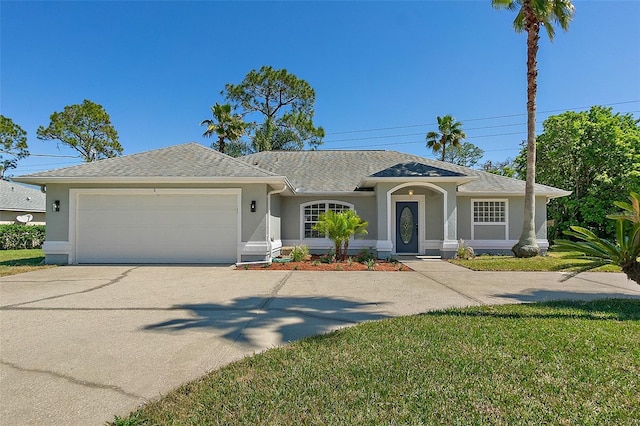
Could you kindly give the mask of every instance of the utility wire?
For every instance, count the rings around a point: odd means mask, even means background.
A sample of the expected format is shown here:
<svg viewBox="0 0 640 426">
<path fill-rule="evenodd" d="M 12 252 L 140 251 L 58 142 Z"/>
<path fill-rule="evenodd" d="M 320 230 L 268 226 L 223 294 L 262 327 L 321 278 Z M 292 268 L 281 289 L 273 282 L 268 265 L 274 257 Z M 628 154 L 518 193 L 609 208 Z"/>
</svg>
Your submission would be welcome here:
<svg viewBox="0 0 640 426">
<path fill-rule="evenodd" d="M 361 133 L 408 128 L 431 126 L 437 125 L 437 123 L 430 123 L 428 124 L 420 124 L 410 125 L 379 128 L 356 130 L 333 132 L 327 133 L 327 135 L 332 135 L 356 133 Z M 482 121 L 506 118 L 525 116 L 528 115 L 525 113 L 521 113 L 517 114 L 513 114 L 498 116 L 466 119 L 458 120 L 463 122 L 476 121 Z M 538 114 L 544 114 L 548 113 L 569 111 L 592 108 L 593 104 L 589 106 L 578 107 L 541 111 L 537 111 Z M 613 106 L 640 102 L 640 100 L 629 100 L 631 101 L 615 102 L 617 103 L 600 104 L 600 106 Z"/>
</svg>

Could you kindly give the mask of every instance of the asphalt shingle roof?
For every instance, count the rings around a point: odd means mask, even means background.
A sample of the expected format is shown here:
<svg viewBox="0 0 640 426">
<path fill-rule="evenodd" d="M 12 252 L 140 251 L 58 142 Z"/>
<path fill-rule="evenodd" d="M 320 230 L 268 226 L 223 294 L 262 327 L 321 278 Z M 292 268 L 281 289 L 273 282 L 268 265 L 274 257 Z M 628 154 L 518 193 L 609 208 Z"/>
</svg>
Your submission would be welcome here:
<svg viewBox="0 0 640 426">
<path fill-rule="evenodd" d="M 252 154 L 239 159 L 253 165 L 280 175 L 285 175 L 299 193 L 310 192 L 353 192 L 361 180 L 367 177 L 472 177 L 476 179 L 459 186 L 459 194 L 473 193 L 500 194 L 524 194 L 525 182 L 520 180 L 501 176 L 448 163 L 394 151 L 319 151 L 268 151 Z M 536 184 L 537 194 L 552 196 L 567 196 L 567 191 L 544 185 Z"/>
<path fill-rule="evenodd" d="M 13 182 L 9 182 L 4 180 L 0 180 L 0 210 L 32 212 L 45 212 L 46 198 L 44 193 L 37 189 Z"/>
<path fill-rule="evenodd" d="M 525 182 L 439 161 L 394 151 L 272 151 L 260 152 L 236 159 L 196 143 L 189 143 L 180 145 L 58 169 L 21 176 L 27 182 L 46 183 L 48 178 L 92 179 L 109 178 L 266 178 L 285 176 L 298 193 L 353 192 L 363 179 L 408 178 L 462 178 L 470 177 L 474 179 L 459 185 L 459 194 L 524 194 Z M 537 194 L 555 197 L 568 195 L 568 191 L 537 184 L 536 189 Z"/>
<path fill-rule="evenodd" d="M 29 178 L 65 177 L 74 178 L 88 178 L 167 177 L 270 177 L 275 176 L 270 172 L 256 167 L 196 143 L 187 143 L 125 156 L 106 159 L 74 166 L 21 176 Z"/>
</svg>

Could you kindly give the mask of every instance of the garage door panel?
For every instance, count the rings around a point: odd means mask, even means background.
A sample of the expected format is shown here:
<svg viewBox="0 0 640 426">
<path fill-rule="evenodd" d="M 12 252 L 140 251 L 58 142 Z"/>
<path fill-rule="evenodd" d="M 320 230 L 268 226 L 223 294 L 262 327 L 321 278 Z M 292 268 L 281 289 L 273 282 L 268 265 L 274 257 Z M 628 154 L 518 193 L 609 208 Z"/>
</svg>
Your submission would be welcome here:
<svg viewBox="0 0 640 426">
<path fill-rule="evenodd" d="M 237 195 L 203 194 L 81 194 L 78 201 L 77 216 L 76 252 L 78 263 L 198 263 L 235 262 L 237 254 L 238 229 Z"/>
</svg>

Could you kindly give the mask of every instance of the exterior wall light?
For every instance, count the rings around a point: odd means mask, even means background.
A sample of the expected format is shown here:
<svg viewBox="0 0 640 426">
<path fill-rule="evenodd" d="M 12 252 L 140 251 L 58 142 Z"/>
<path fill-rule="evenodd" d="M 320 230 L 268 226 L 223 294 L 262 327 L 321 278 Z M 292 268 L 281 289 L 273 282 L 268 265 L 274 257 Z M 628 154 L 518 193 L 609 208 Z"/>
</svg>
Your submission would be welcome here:
<svg viewBox="0 0 640 426">
<path fill-rule="evenodd" d="M 60 200 L 55 200 L 52 205 L 53 211 L 58 212 L 60 211 Z"/>
<path fill-rule="evenodd" d="M 412 190 L 411 188 L 408 192 L 409 197 L 412 197 L 414 194 L 413 188 Z"/>
<path fill-rule="evenodd" d="M 251 213 L 252 212 L 256 212 L 256 201 L 254 200 L 252 200 L 250 206 Z"/>
</svg>

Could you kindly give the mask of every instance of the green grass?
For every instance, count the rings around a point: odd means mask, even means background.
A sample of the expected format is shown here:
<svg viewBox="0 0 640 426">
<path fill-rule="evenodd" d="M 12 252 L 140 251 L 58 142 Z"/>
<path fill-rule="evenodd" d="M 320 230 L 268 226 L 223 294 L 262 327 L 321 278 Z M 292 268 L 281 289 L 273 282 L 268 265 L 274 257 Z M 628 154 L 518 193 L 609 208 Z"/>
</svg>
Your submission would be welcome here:
<svg viewBox="0 0 640 426">
<path fill-rule="evenodd" d="M 32 249 L 30 250 L 0 250 L 0 276 L 5 276 L 52 267 L 52 265 L 43 265 L 41 264 L 44 259 L 44 255 L 42 249 Z"/>
<path fill-rule="evenodd" d="M 308 425 L 313 424 L 603 424 L 639 424 L 640 411 L 640 300 L 619 300 L 586 302 L 557 302 L 541 304 L 495 306 L 450 310 L 367 323 L 322 336 L 307 339 L 239 361 L 186 385 L 143 407 L 126 419 L 116 419 L 117 425 L 228 424 Z"/>
<path fill-rule="evenodd" d="M 532 258 L 518 258 L 511 256 L 480 255 L 475 258 L 467 260 L 461 259 L 451 259 L 450 262 L 476 271 L 558 271 L 577 272 L 582 270 L 589 262 L 587 259 L 573 259 L 567 258 L 571 253 L 550 252 L 545 256 L 539 256 Z M 594 269 L 594 271 L 605 272 L 621 272 L 621 269 L 615 265 L 608 265 Z"/>
</svg>

